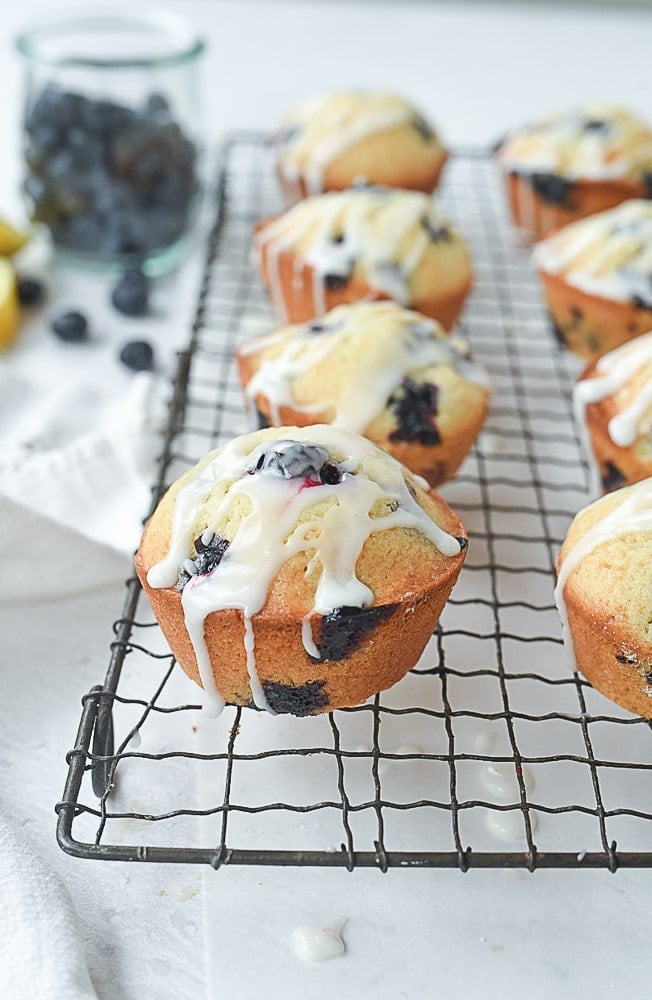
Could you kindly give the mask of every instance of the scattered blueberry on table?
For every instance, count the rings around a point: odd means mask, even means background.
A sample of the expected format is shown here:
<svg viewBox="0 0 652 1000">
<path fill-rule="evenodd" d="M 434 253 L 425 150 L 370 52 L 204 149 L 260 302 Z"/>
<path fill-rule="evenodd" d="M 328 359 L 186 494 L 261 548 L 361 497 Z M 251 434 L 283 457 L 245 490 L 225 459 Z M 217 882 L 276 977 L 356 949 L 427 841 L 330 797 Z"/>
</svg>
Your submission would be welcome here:
<svg viewBox="0 0 652 1000">
<path fill-rule="evenodd" d="M 45 287 L 39 280 L 26 277 L 18 278 L 17 287 L 18 298 L 21 305 L 26 306 L 34 306 L 40 304 L 43 300 L 45 296 Z"/>
<path fill-rule="evenodd" d="M 128 368 L 134 371 L 152 371 L 154 368 L 154 354 L 152 346 L 145 340 L 127 342 L 121 350 L 119 356 L 121 362 Z"/>
<path fill-rule="evenodd" d="M 87 318 L 81 313 L 76 311 L 69 311 L 56 315 L 51 322 L 51 329 L 56 336 L 63 341 L 70 343 L 79 343 L 88 340 L 89 334 L 89 326 Z"/>
<path fill-rule="evenodd" d="M 125 272 L 119 280 L 111 294 L 111 302 L 117 310 L 125 315 L 132 317 L 144 316 L 147 312 L 149 304 L 149 283 L 144 273 L 136 268 Z"/>
</svg>

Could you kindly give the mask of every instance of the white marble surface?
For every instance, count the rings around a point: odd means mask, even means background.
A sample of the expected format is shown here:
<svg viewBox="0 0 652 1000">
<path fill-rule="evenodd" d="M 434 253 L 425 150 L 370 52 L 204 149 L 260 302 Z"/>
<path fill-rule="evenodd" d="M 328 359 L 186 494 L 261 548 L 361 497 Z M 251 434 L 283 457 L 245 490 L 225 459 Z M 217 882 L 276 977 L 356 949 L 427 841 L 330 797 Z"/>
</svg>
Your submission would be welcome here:
<svg viewBox="0 0 652 1000">
<path fill-rule="evenodd" d="M 526 994 L 536 1000 L 642 996 L 649 986 L 643 959 L 648 949 L 650 872 L 520 872 L 392 871 L 388 873 L 266 869 L 206 870 L 75 861 L 55 846 L 53 805 L 63 788 L 66 750 L 73 744 L 81 694 L 103 676 L 111 621 L 119 612 L 123 589 L 118 582 L 94 593 L 54 602 L 0 607 L 0 775 L 0 807 L 66 881 L 79 913 L 98 995 L 105 1000 L 162 1000 L 209 996 L 278 1000 L 375 997 L 379 1000 L 462 1000 Z M 268 128 L 295 98 L 337 86 L 364 84 L 394 87 L 416 98 L 452 142 L 489 142 L 514 121 L 577 100 L 608 97 L 643 111 L 650 106 L 649 46 L 651 11 L 561 9 L 543 4 L 231 2 L 176 2 L 210 40 L 204 83 L 209 95 L 208 133 L 213 140 L 230 127 Z M 0 103 L 0 214 L 16 207 L 20 67 L 9 46 L 16 29 L 55 6 L 29 1 L 4 8 L 1 28 L 3 93 Z M 314 965 L 302 965 L 292 951 L 291 932 L 297 924 L 325 922 L 346 915 L 346 956 Z M 183 341 L 192 301 L 191 280 L 176 297 L 176 308 L 158 315 L 154 324 L 164 362 Z M 84 295 L 90 310 L 101 310 L 107 356 L 123 330 L 104 308 L 100 284 L 70 285 L 71 276 L 53 277 L 54 295 Z M 47 334 L 36 322 L 19 348 L 26 366 Z M 207 989 L 205 951 L 211 950 L 212 984 Z M 204 900 L 212 934 L 204 946 Z"/>
</svg>

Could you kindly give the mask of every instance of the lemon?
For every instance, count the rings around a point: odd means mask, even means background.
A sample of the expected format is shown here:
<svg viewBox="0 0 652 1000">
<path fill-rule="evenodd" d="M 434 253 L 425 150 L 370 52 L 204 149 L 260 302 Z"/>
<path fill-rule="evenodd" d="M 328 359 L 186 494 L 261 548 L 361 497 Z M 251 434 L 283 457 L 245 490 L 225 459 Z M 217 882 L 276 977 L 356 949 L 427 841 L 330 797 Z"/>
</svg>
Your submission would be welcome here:
<svg viewBox="0 0 652 1000">
<path fill-rule="evenodd" d="M 18 331 L 19 325 L 19 306 L 15 271 L 10 261 L 4 258 L 0 258 L 0 350 L 7 348 L 13 341 Z"/>
<path fill-rule="evenodd" d="M 0 219 L 0 256 L 6 257 L 11 256 L 24 246 L 28 239 L 27 235 L 18 231 L 4 220 Z"/>
</svg>

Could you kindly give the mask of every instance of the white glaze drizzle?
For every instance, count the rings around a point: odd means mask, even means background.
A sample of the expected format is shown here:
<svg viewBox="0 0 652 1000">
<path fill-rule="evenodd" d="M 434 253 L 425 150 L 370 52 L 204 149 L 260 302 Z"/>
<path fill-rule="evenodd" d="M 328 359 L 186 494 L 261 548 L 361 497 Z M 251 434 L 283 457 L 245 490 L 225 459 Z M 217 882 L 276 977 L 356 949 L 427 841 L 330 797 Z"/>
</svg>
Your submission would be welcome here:
<svg viewBox="0 0 652 1000">
<path fill-rule="evenodd" d="M 593 457 L 587 421 L 587 407 L 619 392 L 633 375 L 645 366 L 650 366 L 650 377 L 643 382 L 628 406 L 609 420 L 607 431 L 613 443 L 620 447 L 627 447 L 635 442 L 638 435 L 647 429 L 640 424 L 652 404 L 652 331 L 601 357 L 596 364 L 596 374 L 592 377 L 579 380 L 573 388 L 573 410 L 587 456 L 591 464 L 592 490 L 597 493 L 600 489 L 600 478 L 599 469 Z"/>
<path fill-rule="evenodd" d="M 632 199 L 616 207 L 570 224 L 536 245 L 533 252 L 533 261 L 539 269 L 551 275 L 561 274 L 565 282 L 589 294 L 619 301 L 629 301 L 636 296 L 652 306 L 652 202 L 641 199 Z"/>
<path fill-rule="evenodd" d="M 327 926 L 307 924 L 301 925 L 294 929 L 292 936 L 294 950 L 298 957 L 305 961 L 319 961 L 335 957 L 345 952 L 345 946 L 341 936 L 342 931 L 347 922 L 347 918 L 341 918 L 332 922 Z"/>
<path fill-rule="evenodd" d="M 488 829 L 494 834 L 504 840 L 510 841 L 524 839 L 526 834 L 525 829 L 524 818 L 520 810 L 515 809 L 503 811 L 491 810 L 487 813 L 486 822 Z M 531 811 L 529 815 L 531 832 L 537 829 L 537 815 Z"/>
<path fill-rule="evenodd" d="M 278 149 L 278 169 L 284 179 L 299 193 L 302 179 L 309 195 L 320 193 L 323 189 L 324 174 L 330 164 L 342 154 L 370 135 L 390 129 L 414 119 L 418 113 L 408 102 L 392 94 L 381 92 L 350 91 L 305 101 L 286 116 L 281 126 L 281 136 L 285 133 L 288 137 Z M 433 141 L 437 142 L 433 132 Z"/>
<path fill-rule="evenodd" d="M 309 555 L 308 573 L 313 569 L 320 571 L 312 608 L 304 620 L 302 633 L 306 650 L 311 655 L 319 654 L 310 632 L 310 615 L 327 615 L 342 605 L 362 607 L 373 603 L 374 593 L 356 576 L 355 567 L 365 542 L 372 533 L 397 527 L 416 529 L 449 558 L 460 553 L 460 542 L 437 525 L 411 496 L 400 464 L 366 440 L 348 432 L 322 425 L 285 429 L 292 437 L 278 437 L 278 430 L 239 437 L 208 457 L 196 476 L 177 492 L 167 556 L 148 571 L 148 583 L 153 587 L 174 587 L 179 569 L 192 547 L 195 523 L 206 500 L 213 490 L 224 492 L 212 515 L 218 528 L 237 498 L 242 496 L 249 511 L 243 517 L 218 568 L 209 574 L 191 576 L 180 594 L 185 620 L 205 694 L 205 709 L 210 715 L 218 714 L 224 703 L 216 686 L 204 632 L 206 617 L 213 611 L 231 608 L 242 610 L 245 625 L 245 647 L 253 700 L 258 709 L 270 710 L 256 671 L 253 617 L 265 606 L 269 587 L 285 560 L 302 551 Z M 248 474 L 261 456 L 287 446 L 296 441 L 319 446 L 344 457 L 338 462 L 343 474 L 340 483 L 305 486 L 304 481 L 267 473 Z M 369 517 L 377 501 L 393 500 L 385 517 Z M 301 516 L 318 503 L 331 499 L 336 500 L 312 518 L 300 521 Z"/>
<path fill-rule="evenodd" d="M 323 332 L 311 333 L 311 324 L 299 324 L 245 344 L 243 353 L 250 355 L 284 343 L 283 352 L 263 359 L 244 390 L 248 401 L 253 402 L 260 392 L 269 403 L 272 423 L 281 424 L 280 407 L 287 406 L 309 415 L 331 407 L 335 410 L 331 424 L 356 433 L 364 433 L 370 422 L 382 412 L 390 396 L 399 386 L 404 377 L 425 368 L 447 366 L 456 370 L 465 381 L 489 389 L 489 379 L 485 370 L 467 358 L 468 346 L 461 337 L 449 338 L 437 322 L 389 302 L 376 302 L 337 307 L 318 321 Z M 362 362 L 351 374 L 352 384 L 343 386 L 337 400 L 324 399 L 319 405 L 300 404 L 294 396 L 293 383 L 311 369 L 318 378 L 320 365 L 328 358 L 341 356 L 344 349 L 357 342 L 361 344 Z"/>
<path fill-rule="evenodd" d="M 349 278 L 353 268 L 374 292 L 381 293 L 405 305 L 410 301 L 409 281 L 431 239 L 421 221 L 426 220 L 434 227 L 445 227 L 450 237 L 442 245 L 442 253 L 449 253 L 452 246 L 466 250 L 459 235 L 451 228 L 431 198 L 420 192 L 375 187 L 333 192 L 305 199 L 281 216 L 265 225 L 255 236 L 256 247 L 265 252 L 270 296 L 283 321 L 287 319 L 278 259 L 283 251 L 294 250 L 313 271 L 313 313 L 320 316 L 325 310 L 325 277 L 330 276 Z"/>
<path fill-rule="evenodd" d="M 498 159 L 506 169 L 522 174 L 550 173 L 570 179 L 606 180 L 644 172 L 652 166 L 652 132 L 647 125 L 625 110 L 606 104 L 595 104 L 550 116 L 515 132 L 505 140 L 498 153 Z M 607 123 L 605 128 L 586 128 L 589 121 Z"/>
<path fill-rule="evenodd" d="M 568 649 L 572 652 L 572 643 L 569 631 L 567 610 L 564 594 L 565 587 L 570 574 L 589 554 L 602 545 L 630 534 L 652 532 L 652 477 L 623 489 L 624 498 L 607 514 L 593 525 L 565 555 L 559 570 L 554 596 L 562 624 L 562 633 Z M 613 503 L 613 494 L 598 499 L 592 506 Z"/>
<path fill-rule="evenodd" d="M 480 778 L 483 785 L 493 796 L 498 802 L 507 803 L 520 799 L 520 787 L 513 762 L 502 762 L 490 761 L 480 770 Z M 523 783 L 527 792 L 533 788 L 534 782 L 530 769 L 522 764 L 521 769 Z"/>
</svg>

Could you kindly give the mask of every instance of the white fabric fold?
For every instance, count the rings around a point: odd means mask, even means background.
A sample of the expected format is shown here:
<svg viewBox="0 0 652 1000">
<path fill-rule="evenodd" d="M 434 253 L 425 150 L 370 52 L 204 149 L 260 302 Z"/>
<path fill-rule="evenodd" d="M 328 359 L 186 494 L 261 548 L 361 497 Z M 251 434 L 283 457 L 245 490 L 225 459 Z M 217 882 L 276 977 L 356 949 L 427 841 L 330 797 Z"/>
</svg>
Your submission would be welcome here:
<svg viewBox="0 0 652 1000">
<path fill-rule="evenodd" d="M 71 900 L 63 884 L 0 817 L 0 988 L 0 996 L 5 1000 L 96 1000 L 97 995 L 90 980 L 84 950 Z"/>
<path fill-rule="evenodd" d="M 105 584 L 130 573 L 130 561 L 151 502 L 152 458 L 161 415 L 161 386 L 150 373 L 136 375 L 125 398 L 94 401 L 80 388 L 73 399 L 60 389 L 38 403 L 27 393 L 22 411 L 16 408 L 11 426 L 5 430 L 0 458 L 0 544 L 5 572 L 0 575 L 0 601 L 51 598 Z"/>
</svg>

